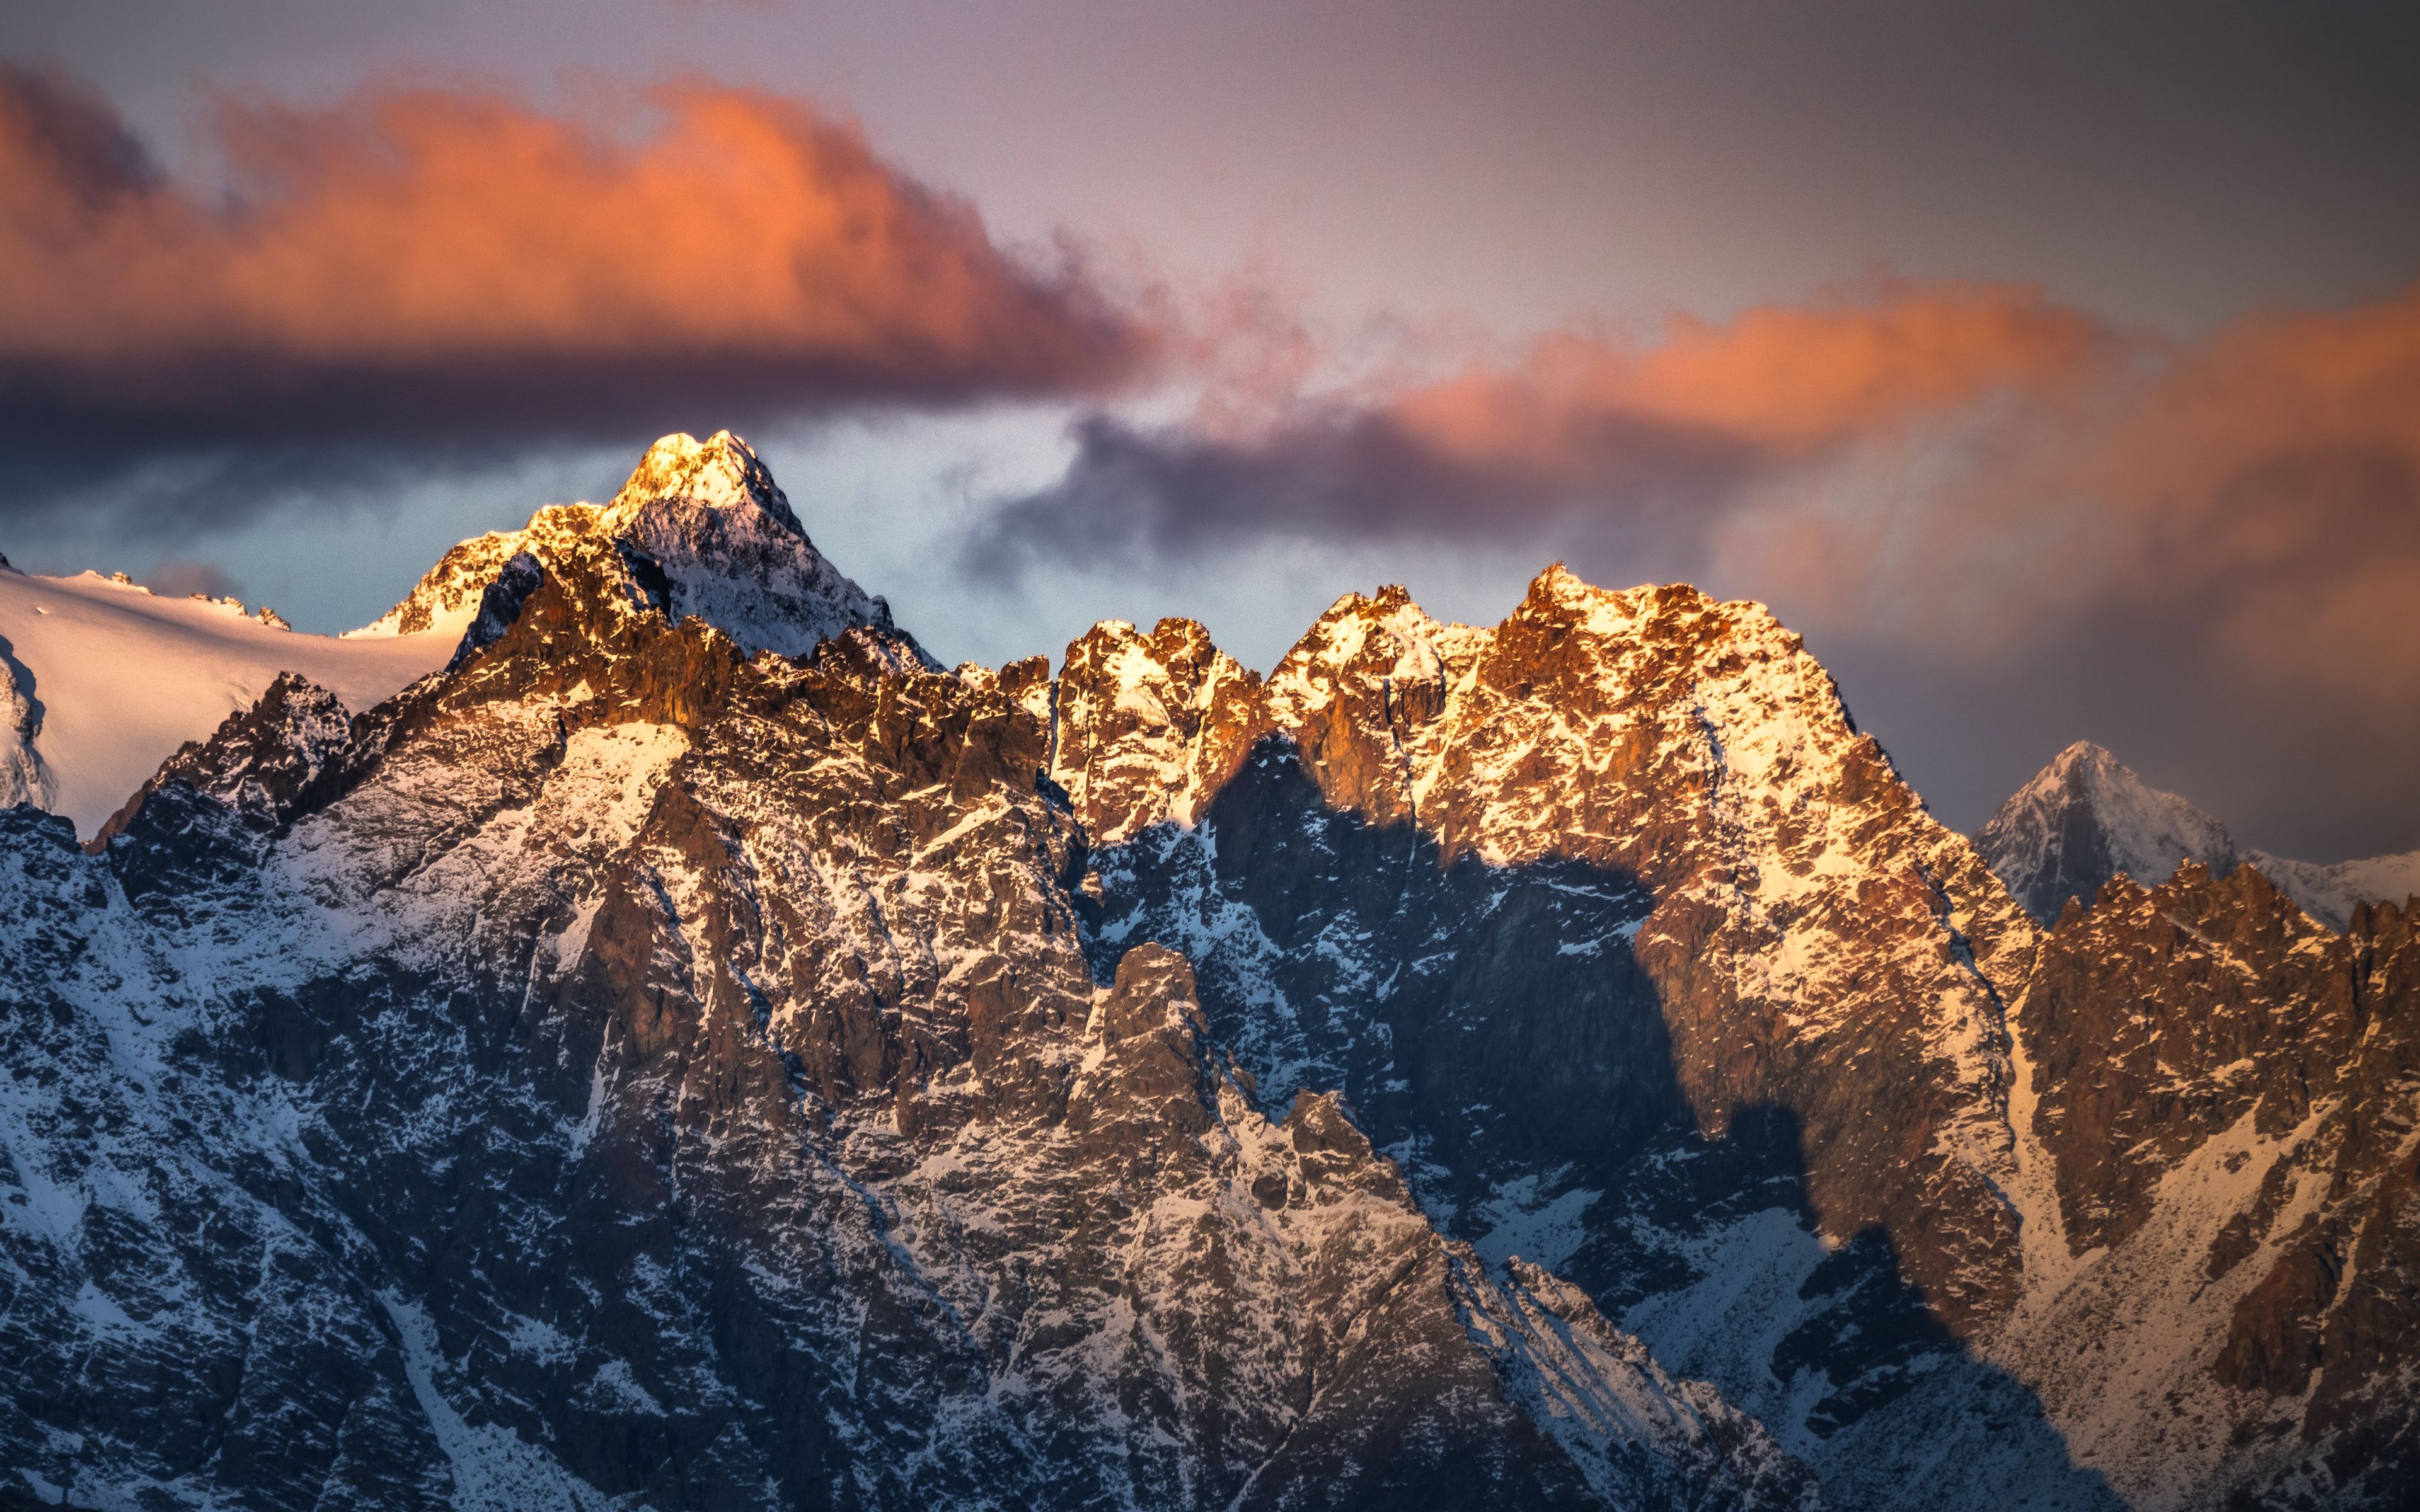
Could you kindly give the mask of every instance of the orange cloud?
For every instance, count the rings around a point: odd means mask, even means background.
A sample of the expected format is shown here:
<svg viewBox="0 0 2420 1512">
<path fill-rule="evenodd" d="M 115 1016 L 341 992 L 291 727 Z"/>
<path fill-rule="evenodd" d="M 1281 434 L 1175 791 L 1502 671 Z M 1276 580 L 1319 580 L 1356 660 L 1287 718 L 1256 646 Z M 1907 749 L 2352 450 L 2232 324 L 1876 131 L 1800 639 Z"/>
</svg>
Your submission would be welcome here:
<svg viewBox="0 0 2420 1512">
<path fill-rule="evenodd" d="M 1880 513 L 1788 498 L 1738 513 L 1724 526 L 1728 564 L 1762 592 L 1798 597 L 1846 625 L 1895 618 L 1984 658 L 2104 604 L 2167 617 L 2195 655 L 2220 658 L 2237 674 L 2282 681 L 2369 683 L 2371 703 L 2419 697 L 2420 652 L 2402 625 L 2404 590 L 2420 578 L 2420 285 L 2388 300 L 2341 311 L 2249 315 L 2194 345 L 2140 348 L 2073 387 L 2033 386 L 2028 406 L 1970 432 L 1914 486 L 1899 458 L 1882 458 L 1833 479 L 1832 495 L 1861 489 L 1896 498 L 1887 538 L 1870 529 Z M 1809 530 L 1836 538 L 1820 580 L 1792 564 L 1816 560 L 1801 548 Z"/>
<path fill-rule="evenodd" d="M 1644 424 L 1692 431 L 1777 457 L 1801 457 L 1965 406 L 1995 391 L 2029 392 L 2081 380 L 2119 347 L 2118 337 L 2099 322 L 2020 286 L 1948 285 L 1897 289 L 1876 303 L 1752 308 L 1726 325 L 1676 316 L 1655 343 L 1644 346 L 1618 335 L 1558 332 L 1539 340 L 1517 364 L 1480 369 L 1404 393 L 1386 408 L 1393 422 L 1440 453 L 1467 464 L 1512 465 L 1541 471 L 1585 470 Z"/>
<path fill-rule="evenodd" d="M 2420 837 L 2410 771 L 2420 738 L 2420 284 L 2393 297 L 2341 310 L 2253 313 L 2192 344 L 2147 344 L 2083 386 L 1995 414 L 1955 416 L 1907 455 L 1878 451 L 1787 477 L 1715 519 L 1703 569 L 1732 591 L 1771 598 L 1876 699 L 1884 715 L 1906 686 L 1963 704 L 1958 735 L 1926 734 L 1944 750 L 1945 787 L 2014 748 L 2003 783 L 2077 734 L 2118 742 L 2265 843 L 2331 857 L 2407 848 Z M 1997 794 L 1966 793 L 1978 818 Z"/>
<path fill-rule="evenodd" d="M 673 394 L 759 410 L 872 402 L 945 403 L 990 394 L 1095 393 L 1135 372 L 1150 336 L 1074 269 L 1036 270 L 997 247 L 971 206 L 907 177 L 876 157 L 858 129 L 788 99 L 696 83 L 670 85 L 577 115 L 545 113 L 502 93 L 378 87 L 324 110 L 227 101 L 214 133 L 240 194 L 229 206 L 162 178 L 104 105 L 58 77 L 0 68 L 0 421 L 20 439 L 85 428 L 104 439 L 308 429 L 332 435 L 526 425 L 605 428 L 634 422 Z"/>
</svg>

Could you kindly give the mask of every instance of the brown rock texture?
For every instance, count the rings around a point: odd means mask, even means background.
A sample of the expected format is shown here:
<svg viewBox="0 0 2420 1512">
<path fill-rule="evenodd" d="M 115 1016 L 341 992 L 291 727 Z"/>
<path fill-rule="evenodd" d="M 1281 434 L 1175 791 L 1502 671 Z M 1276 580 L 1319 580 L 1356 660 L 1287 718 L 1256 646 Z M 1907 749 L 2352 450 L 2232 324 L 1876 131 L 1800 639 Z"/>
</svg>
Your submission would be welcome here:
<svg viewBox="0 0 2420 1512">
<path fill-rule="evenodd" d="M 2044 1498 L 2124 1496 L 2148 1505 L 2185 1505 L 2314 1474 L 2349 1506 L 2390 1481 L 2410 1413 L 2381 1408 L 2411 1350 L 2398 1343 L 2364 1356 L 2365 1438 L 2319 1472 L 2339 1421 L 2314 1411 L 2290 1452 L 2253 1396 L 2174 1408 L 2163 1394 L 2313 1377 L 2350 1231 L 2270 1236 L 2287 1204 L 2258 1169 L 2220 1196 L 2165 1192 L 2176 1165 L 2236 1125 L 2274 1140 L 2337 1103 L 2390 1132 L 2411 1127 L 2412 1090 L 2358 1052 L 2403 1041 L 2408 995 L 2364 1006 L 2347 946 L 2297 914 L 2257 872 L 2188 871 L 2140 909 L 2131 882 L 2042 936 L 1963 841 L 1934 824 L 1798 641 L 1761 609 L 1671 587 L 1606 594 L 1554 570 L 1495 628 L 1436 625 L 1399 588 L 1341 599 L 1258 688 L 1214 721 L 1116 717 L 1130 777 L 1112 802 L 1094 799 L 1079 761 L 1053 765 L 1096 841 L 1104 940 L 1163 939 L 1201 965 L 1212 1022 L 1267 1089 L 1341 1086 L 1376 1139 L 1407 1164 L 1424 1205 L 1491 1255 L 1544 1248 L 1669 1360 L 1715 1379 L 1854 1498 L 1902 1499 L 1916 1466 L 1942 1476 L 1942 1505 L 2026 1481 Z M 2161 1390 L 2077 1381 L 2045 1319 L 2111 1330 L 2131 1302 L 2136 1334 L 2161 1340 Z M 1094 752 L 1107 662 L 1079 640 L 1055 710 L 1058 751 Z M 2241 1305 L 2211 1277 L 2257 1257 L 2285 1270 Z M 1131 640 L 1119 687 L 1180 681 Z M 1907 1437 L 1947 1425 L 1936 1456 L 1908 1456 Z M 2401 1168 L 2375 1133 L 2372 1183 Z M 2095 1472 L 2064 1480 L 2065 1440 Z M 2149 1395 L 2109 1417 L 2112 1391 Z"/>
<path fill-rule="evenodd" d="M 2259 1489 L 2276 1505 L 2391 1506 L 2419 1471 L 2410 1407 L 2420 1333 L 2420 1210 L 2411 1196 L 2420 1148 L 2420 1008 L 2412 920 L 2397 908 L 2363 906 L 2343 936 L 2309 919 L 2254 867 L 2223 877 L 2193 864 L 2148 891 L 2122 877 L 2104 886 L 2089 911 L 2072 903 L 2041 943 L 2037 972 L 2014 1014 L 2037 1110 L 2032 1125 L 2057 1189 L 2059 1249 L 2075 1257 L 2067 1285 L 2035 1296 L 2004 1345 L 2011 1358 L 2032 1357 L 2044 1397 L 2080 1425 L 2079 1439 L 2108 1441 L 2115 1477 L 2147 1504 L 2194 1504 L 2176 1489 L 2193 1482 Z"/>
</svg>

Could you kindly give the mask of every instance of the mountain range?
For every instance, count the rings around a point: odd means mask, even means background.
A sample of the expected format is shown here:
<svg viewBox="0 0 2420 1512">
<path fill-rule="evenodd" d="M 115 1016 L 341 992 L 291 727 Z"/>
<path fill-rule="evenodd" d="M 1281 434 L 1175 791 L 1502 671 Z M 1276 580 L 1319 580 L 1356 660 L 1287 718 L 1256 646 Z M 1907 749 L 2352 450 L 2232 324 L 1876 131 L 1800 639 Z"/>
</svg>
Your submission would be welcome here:
<svg viewBox="0 0 2420 1512">
<path fill-rule="evenodd" d="M 1396 587 L 1341 598 L 1264 677 L 1187 621 L 1098 624 L 1050 660 L 946 669 L 818 551 L 756 454 L 725 434 L 659 441 L 619 495 L 460 545 L 376 625 L 333 640 L 107 580 L 0 576 L 8 681 L 0 815 L 0 1504 L 305 1508 L 902 1507 L 2397 1508 L 2420 1473 L 2420 951 L 2412 911 L 2235 854 L 2222 828 L 2087 748 L 2067 752 L 1971 841 L 1936 822 L 1797 637 L 1762 608 L 1673 585 L 1608 592 L 1551 567 L 1497 626 L 1440 625 Z"/>
</svg>

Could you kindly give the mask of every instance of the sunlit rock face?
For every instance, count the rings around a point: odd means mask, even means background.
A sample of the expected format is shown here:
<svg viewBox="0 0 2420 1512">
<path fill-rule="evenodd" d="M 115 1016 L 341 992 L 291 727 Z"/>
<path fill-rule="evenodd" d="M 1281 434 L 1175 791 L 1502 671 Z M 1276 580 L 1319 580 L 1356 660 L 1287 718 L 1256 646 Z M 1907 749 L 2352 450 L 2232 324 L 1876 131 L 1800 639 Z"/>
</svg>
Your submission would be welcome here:
<svg viewBox="0 0 2420 1512">
<path fill-rule="evenodd" d="M 2414 1200 L 2415 1111 L 2420 1111 L 2420 953 L 2411 915 L 2392 905 L 2358 907 L 2342 935 L 2309 918 L 2252 866 L 2224 876 L 2190 864 L 2156 888 L 2114 879 L 2087 911 L 2073 903 L 2044 939 L 2037 970 L 2014 1015 L 2032 1068 L 2032 1120 L 2059 1203 L 2041 1267 L 2067 1275 L 2064 1287 L 2040 1289 L 2006 1329 L 2005 1353 L 2022 1361 L 2080 1452 L 2103 1459 L 2145 1504 L 2184 1505 L 2180 1467 L 2205 1466 L 2204 1484 L 2266 1486 L 2278 1504 L 2390 1505 L 2414 1483 L 2413 1374 L 2420 1345 L 2420 1200 Z"/>
<path fill-rule="evenodd" d="M 882 630 L 912 648 L 892 625 L 887 603 L 863 592 L 817 551 L 768 471 L 747 442 L 724 430 L 702 442 L 683 433 L 658 440 L 610 503 L 552 505 L 540 509 L 522 531 L 491 532 L 458 544 L 387 614 L 353 635 L 370 637 L 442 629 L 458 632 L 471 624 L 485 592 L 515 557 L 527 553 L 542 567 L 607 554 L 619 559 L 629 594 L 675 621 L 693 616 L 707 620 L 749 655 L 767 649 L 791 657 L 809 655 L 819 642 L 859 625 Z"/>
<path fill-rule="evenodd" d="M 0 813 L 0 1456 L 32 1498 L 128 1505 L 571 1507 L 1833 1507 L 2386 1505 L 2412 1468 L 2414 970 L 2408 918 L 2368 909 L 2341 936 L 2309 924 L 2252 871 L 2116 891 L 2040 929 L 1962 839 L 1935 825 L 1796 639 L 1761 609 L 1672 587 L 1608 593 L 1550 569 L 1500 626 L 1438 625 L 1397 589 L 1342 599 L 1264 679 L 1185 621 L 1094 626 L 1062 659 L 944 671 L 815 551 L 755 455 L 728 436 L 659 442 L 622 493 L 458 548 L 380 626 L 461 628 L 454 663 L 367 711 L 291 678 L 159 771 L 94 850 L 30 807 Z"/>
</svg>

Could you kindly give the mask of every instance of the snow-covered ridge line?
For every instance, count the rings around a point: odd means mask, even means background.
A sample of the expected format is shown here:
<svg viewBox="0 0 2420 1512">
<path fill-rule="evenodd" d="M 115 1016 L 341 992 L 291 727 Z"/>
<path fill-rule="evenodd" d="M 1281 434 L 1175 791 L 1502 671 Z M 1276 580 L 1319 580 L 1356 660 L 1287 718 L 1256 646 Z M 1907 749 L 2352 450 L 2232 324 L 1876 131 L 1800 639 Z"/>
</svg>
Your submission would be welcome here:
<svg viewBox="0 0 2420 1512">
<path fill-rule="evenodd" d="M 2364 903 L 2403 903 L 2420 895 L 2420 850 L 2323 864 L 2279 857 L 2258 849 L 2243 852 L 2243 862 L 2260 870 L 2309 916 L 2339 931 L 2346 928 L 2354 910 Z"/>
<path fill-rule="evenodd" d="M 395 609 L 371 625 L 338 638 L 295 634 L 266 606 L 252 619 L 233 598 L 163 598 L 122 575 L 50 579 L 0 570 L 0 807 L 22 801 L 70 816 L 88 837 L 184 744 L 204 739 L 228 716 L 252 705 L 282 672 L 294 672 L 333 693 L 349 710 L 368 710 L 449 660 L 496 578 L 523 552 L 542 566 L 593 557 L 621 575 L 630 602 L 676 620 L 695 614 L 729 636 L 746 651 L 805 656 L 826 639 L 861 625 L 880 629 L 920 658 L 923 652 L 892 625 L 888 606 L 844 576 L 814 548 L 769 471 L 743 440 L 722 431 L 703 441 L 679 434 L 657 441 L 610 503 L 545 506 L 520 531 L 490 532 L 456 545 Z"/>
<path fill-rule="evenodd" d="M 256 618 L 263 625 L 276 629 L 291 629 L 290 624 L 265 602 L 255 611 L 248 611 L 241 600 L 232 595 L 216 595 L 195 590 L 181 596 L 188 601 L 207 606 L 240 618 Z M 103 574 L 95 569 L 85 569 L 69 580 L 93 579 L 96 584 L 106 584 L 148 597 L 163 597 L 149 585 L 140 582 L 122 570 Z M 23 573 L 12 565 L 4 554 L 0 554 L 0 571 L 17 572 L 21 576 L 37 576 Z"/>
</svg>

